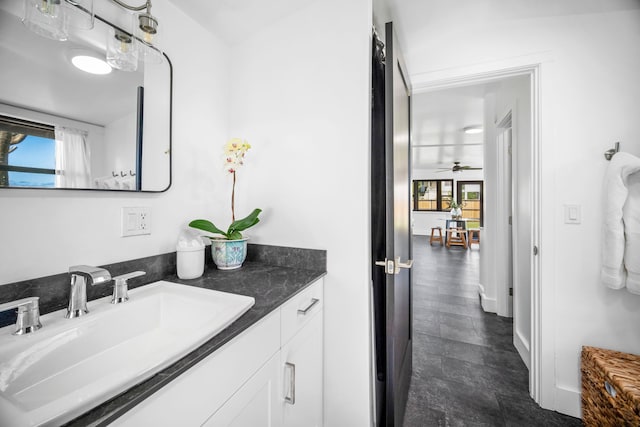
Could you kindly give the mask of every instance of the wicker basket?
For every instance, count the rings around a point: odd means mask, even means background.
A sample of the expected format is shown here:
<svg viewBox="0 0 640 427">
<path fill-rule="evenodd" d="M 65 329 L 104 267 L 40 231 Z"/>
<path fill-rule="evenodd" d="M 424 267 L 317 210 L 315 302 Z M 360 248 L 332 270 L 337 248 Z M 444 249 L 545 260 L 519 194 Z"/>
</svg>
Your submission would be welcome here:
<svg viewBox="0 0 640 427">
<path fill-rule="evenodd" d="M 582 350 L 581 372 L 582 376 L 582 413 L 584 426 L 632 426 L 636 427 L 640 426 L 640 356 L 609 350 L 584 346 Z"/>
</svg>

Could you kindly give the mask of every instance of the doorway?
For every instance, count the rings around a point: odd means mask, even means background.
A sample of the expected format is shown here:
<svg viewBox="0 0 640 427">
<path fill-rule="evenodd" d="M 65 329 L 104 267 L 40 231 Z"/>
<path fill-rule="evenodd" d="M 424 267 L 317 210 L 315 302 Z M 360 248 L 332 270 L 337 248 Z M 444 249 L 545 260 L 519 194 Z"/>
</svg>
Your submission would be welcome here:
<svg viewBox="0 0 640 427">
<path fill-rule="evenodd" d="M 436 82 L 434 88 L 422 87 L 414 92 L 414 104 L 420 103 L 415 99 L 421 94 L 428 96 L 435 92 L 478 86 L 482 86 L 485 91 L 482 98 L 484 108 L 483 123 L 485 127 L 481 154 L 475 154 L 483 160 L 484 175 L 481 262 L 479 285 L 483 310 L 505 316 L 514 316 L 513 345 L 529 370 L 529 389 L 532 397 L 538 402 L 540 370 L 536 359 L 533 336 L 538 327 L 539 318 L 533 310 L 534 295 L 539 288 L 536 260 L 532 250 L 538 228 L 538 217 L 539 195 L 534 193 L 537 177 L 537 137 L 532 130 L 536 128 L 536 66 L 525 70 L 503 71 L 480 76 L 452 79 L 451 83 Z M 418 146 L 431 146 L 435 156 L 450 152 L 459 156 L 465 146 L 458 141 L 444 140 L 432 142 L 421 140 L 417 134 L 413 141 Z M 414 214 L 414 234 L 429 234 L 429 228 Z M 414 117 L 414 127 L 419 128 L 421 123 Z M 414 151 L 414 160 L 424 155 Z M 516 298 L 511 304 L 510 288 Z M 459 188 L 456 197 L 461 197 Z M 414 174 L 413 179 L 421 178 Z"/>
</svg>

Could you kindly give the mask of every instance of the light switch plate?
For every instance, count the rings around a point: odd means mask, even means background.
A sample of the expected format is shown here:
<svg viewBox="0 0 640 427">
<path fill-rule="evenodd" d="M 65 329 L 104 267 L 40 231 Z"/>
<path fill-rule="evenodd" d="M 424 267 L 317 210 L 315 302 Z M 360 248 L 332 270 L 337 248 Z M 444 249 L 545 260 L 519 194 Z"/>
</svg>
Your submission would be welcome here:
<svg viewBox="0 0 640 427">
<path fill-rule="evenodd" d="M 581 224 L 581 205 L 564 205 L 564 220 L 565 224 Z"/>
<path fill-rule="evenodd" d="M 122 207 L 122 237 L 151 234 L 151 209 L 148 207 Z"/>
</svg>

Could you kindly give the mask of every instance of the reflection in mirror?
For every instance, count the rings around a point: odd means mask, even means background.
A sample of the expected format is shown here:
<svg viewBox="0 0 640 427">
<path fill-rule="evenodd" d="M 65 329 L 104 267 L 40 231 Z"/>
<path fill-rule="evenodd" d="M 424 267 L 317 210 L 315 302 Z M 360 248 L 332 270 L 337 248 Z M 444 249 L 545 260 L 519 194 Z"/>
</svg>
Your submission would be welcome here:
<svg viewBox="0 0 640 427">
<path fill-rule="evenodd" d="M 0 5 L 0 58 L 4 59 L 0 72 L 3 89 L 0 93 L 0 188 L 41 188 L 146 191 L 165 191 L 171 183 L 171 64 L 165 55 L 159 63 L 139 62 L 136 71 L 124 71 L 110 67 L 105 61 L 107 42 L 122 30 L 107 24 L 97 16 L 93 30 L 76 30 L 63 42 L 43 38 L 28 30 L 21 22 L 22 12 L 20 1 L 3 1 Z"/>
</svg>

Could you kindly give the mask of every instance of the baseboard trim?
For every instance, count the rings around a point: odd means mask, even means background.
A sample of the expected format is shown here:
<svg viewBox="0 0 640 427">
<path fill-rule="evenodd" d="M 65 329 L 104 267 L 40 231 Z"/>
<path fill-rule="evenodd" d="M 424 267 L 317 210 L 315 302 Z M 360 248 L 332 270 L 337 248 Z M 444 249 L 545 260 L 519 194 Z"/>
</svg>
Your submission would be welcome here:
<svg viewBox="0 0 640 427">
<path fill-rule="evenodd" d="M 488 298 L 486 295 L 484 287 L 482 284 L 478 284 L 480 298 L 482 307 L 485 312 L 496 313 L 497 311 L 497 303 L 496 299 Z"/>
<path fill-rule="evenodd" d="M 525 364 L 528 370 L 530 371 L 531 361 L 530 349 L 529 344 L 526 340 L 523 339 L 522 335 L 518 331 L 514 331 L 514 345 L 521 358 Z"/>
<path fill-rule="evenodd" d="M 581 418 L 581 395 L 580 391 L 556 386 L 556 411 L 568 415 L 578 418 Z"/>
</svg>

